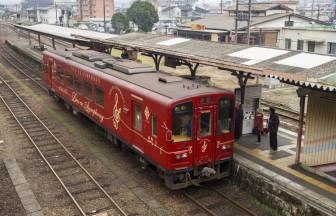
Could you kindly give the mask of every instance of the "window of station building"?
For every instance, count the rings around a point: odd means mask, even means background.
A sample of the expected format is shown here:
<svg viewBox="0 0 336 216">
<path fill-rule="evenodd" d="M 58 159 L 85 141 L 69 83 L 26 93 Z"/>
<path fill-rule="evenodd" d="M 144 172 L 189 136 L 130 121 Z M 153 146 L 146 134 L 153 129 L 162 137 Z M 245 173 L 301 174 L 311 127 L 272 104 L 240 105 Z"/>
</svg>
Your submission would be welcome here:
<svg viewBox="0 0 336 216">
<path fill-rule="evenodd" d="M 104 90 L 101 88 L 97 86 L 95 86 L 95 102 L 99 105 L 104 106 Z"/>
<path fill-rule="evenodd" d="M 315 41 L 308 41 L 308 52 L 315 52 Z"/>
<path fill-rule="evenodd" d="M 79 76 L 75 76 L 75 90 L 79 93 L 81 94 L 82 90 L 82 81 L 80 77 Z"/>
<path fill-rule="evenodd" d="M 84 94 L 86 98 L 92 99 L 92 84 L 88 81 L 84 81 Z"/>
<path fill-rule="evenodd" d="M 157 136 L 157 119 L 155 115 L 152 115 L 152 135 Z"/>
<path fill-rule="evenodd" d="M 73 88 L 74 86 L 73 75 L 69 73 L 68 73 L 66 78 L 67 80 L 67 87 L 69 88 Z"/>
<path fill-rule="evenodd" d="M 193 106 L 192 102 L 185 102 L 187 103 L 180 104 L 175 106 L 172 112 L 172 135 L 173 142 L 179 142 L 192 140 L 193 128 L 192 119 L 193 121 Z"/>
<path fill-rule="evenodd" d="M 233 119 L 234 107 L 234 103 L 232 99 L 227 98 L 223 98 L 219 100 L 217 118 L 217 134 L 223 134 L 229 132 L 233 130 Z"/>
<path fill-rule="evenodd" d="M 332 42 L 328 42 L 328 54 L 336 54 L 336 43 Z"/>
<path fill-rule="evenodd" d="M 139 104 L 134 103 L 133 121 L 133 126 L 136 130 L 141 131 L 142 131 L 142 114 L 141 105 Z"/>
<path fill-rule="evenodd" d="M 285 49 L 291 49 L 291 39 L 287 38 L 285 40 Z"/>
<path fill-rule="evenodd" d="M 58 81 L 63 84 L 64 84 L 64 73 L 63 68 L 59 66 L 57 69 L 58 75 Z"/>
<path fill-rule="evenodd" d="M 304 40 L 297 40 L 297 50 L 299 50 L 303 51 L 304 45 Z"/>
</svg>

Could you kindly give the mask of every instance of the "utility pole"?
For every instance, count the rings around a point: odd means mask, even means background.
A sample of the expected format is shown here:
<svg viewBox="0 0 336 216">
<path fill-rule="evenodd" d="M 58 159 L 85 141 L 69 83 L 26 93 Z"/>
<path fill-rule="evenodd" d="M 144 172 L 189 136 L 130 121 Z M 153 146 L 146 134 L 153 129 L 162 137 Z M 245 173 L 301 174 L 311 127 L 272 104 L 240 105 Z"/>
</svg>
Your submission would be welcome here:
<svg viewBox="0 0 336 216">
<path fill-rule="evenodd" d="M 35 0 L 35 22 L 37 23 L 38 22 L 37 17 L 37 0 Z"/>
<path fill-rule="evenodd" d="M 55 10 L 56 18 L 55 23 L 57 26 L 58 20 L 57 7 L 56 0 L 55 2 Z"/>
<path fill-rule="evenodd" d="M 311 18 L 313 18 L 314 5 L 315 1 L 315 0 L 312 1 L 311 10 Z"/>
<path fill-rule="evenodd" d="M 235 43 L 237 43 L 238 37 L 238 4 L 239 4 L 238 0 L 236 0 L 235 16 Z"/>
<path fill-rule="evenodd" d="M 105 4 L 106 2 L 105 1 L 107 0 L 104 0 L 103 3 L 103 9 L 104 23 L 104 32 L 106 32 L 106 17 L 105 13 L 106 11 L 105 6 L 106 8 Z"/>
<path fill-rule="evenodd" d="M 251 0 L 249 0 L 248 11 L 248 28 L 247 26 L 248 30 L 247 39 L 247 44 L 250 45 L 250 28 L 251 14 Z"/>
<path fill-rule="evenodd" d="M 221 15 L 223 12 L 223 0 L 221 0 Z"/>
<path fill-rule="evenodd" d="M 80 20 L 83 21 L 83 0 L 80 0 L 80 6 L 79 4 L 80 10 Z"/>
<path fill-rule="evenodd" d="M 92 10 L 92 0 L 89 0 L 89 17 L 92 18 L 93 17 Z"/>
</svg>

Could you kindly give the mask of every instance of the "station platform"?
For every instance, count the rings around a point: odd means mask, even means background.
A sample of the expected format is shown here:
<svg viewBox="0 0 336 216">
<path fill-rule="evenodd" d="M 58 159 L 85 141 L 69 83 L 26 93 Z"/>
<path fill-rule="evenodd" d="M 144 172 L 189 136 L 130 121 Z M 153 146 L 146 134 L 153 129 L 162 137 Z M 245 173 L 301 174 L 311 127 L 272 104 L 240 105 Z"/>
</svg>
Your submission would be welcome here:
<svg viewBox="0 0 336 216">
<path fill-rule="evenodd" d="M 7 39 L 6 42 L 9 45 L 23 54 L 30 57 L 33 60 L 41 64 L 42 64 L 43 60 L 43 55 L 41 50 L 34 49 L 33 46 L 34 45 L 30 45 L 24 40 L 19 42 L 16 40 L 11 39 Z"/>
<path fill-rule="evenodd" d="M 296 165 L 295 166 L 296 143 L 297 134 L 293 132 L 279 127 L 278 138 L 278 151 L 274 153 L 270 154 L 269 139 L 268 135 L 262 135 L 262 139 L 260 144 L 257 144 L 257 136 L 252 134 L 250 135 L 242 136 L 235 144 L 235 161 L 262 175 L 274 183 L 291 190 L 294 196 L 300 197 L 308 203 L 318 206 L 327 212 L 331 213 L 331 215 L 336 215 L 336 182 L 308 171 L 300 166 Z"/>
<path fill-rule="evenodd" d="M 257 139 L 255 135 L 249 135 L 241 137 L 241 139 L 235 143 L 235 160 L 239 165 L 247 168 L 262 176 L 272 182 L 279 185 L 283 188 L 290 190 L 292 195 L 297 197 L 302 200 L 315 206 L 328 215 L 336 215 L 336 183 L 307 171 L 298 166 L 294 165 L 296 149 L 296 134 L 280 127 L 278 135 L 278 141 L 279 147 L 277 152 L 273 154 L 269 154 L 269 136 L 262 136 L 261 144 L 256 144 Z M 33 45 L 29 45 L 26 39 L 18 40 L 9 38 L 8 43 L 25 54 L 33 58 L 42 63 L 42 52 L 36 49 L 33 49 Z M 32 44 L 37 43 L 34 40 Z"/>
</svg>

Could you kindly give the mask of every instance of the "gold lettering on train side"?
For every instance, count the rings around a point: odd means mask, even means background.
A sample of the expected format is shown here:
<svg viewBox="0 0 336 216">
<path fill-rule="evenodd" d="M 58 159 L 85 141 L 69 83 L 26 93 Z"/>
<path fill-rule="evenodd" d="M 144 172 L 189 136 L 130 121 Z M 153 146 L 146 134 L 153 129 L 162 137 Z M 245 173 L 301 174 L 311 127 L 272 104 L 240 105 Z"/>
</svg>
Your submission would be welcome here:
<svg viewBox="0 0 336 216">
<path fill-rule="evenodd" d="M 84 108 L 85 111 L 90 115 L 97 118 L 101 124 L 105 118 L 104 115 L 98 112 L 97 108 L 94 108 L 90 106 L 91 102 L 89 101 L 83 102 L 78 99 L 78 94 L 74 92 L 72 95 L 72 102 Z"/>
<path fill-rule="evenodd" d="M 70 95 L 67 89 L 61 86 L 58 86 L 58 90 L 62 93 L 68 95 Z"/>
<path fill-rule="evenodd" d="M 147 105 L 144 111 L 145 116 L 147 121 L 148 121 L 150 114 L 150 112 L 148 107 Z"/>
<path fill-rule="evenodd" d="M 113 125 L 114 126 L 116 130 L 118 130 L 118 126 L 120 121 L 121 107 L 118 108 L 118 95 L 119 94 L 115 93 L 115 103 L 113 109 L 113 113 L 112 117 Z"/>
<path fill-rule="evenodd" d="M 202 152 L 203 154 L 206 150 L 208 145 L 206 140 L 204 140 L 202 146 Z"/>
</svg>

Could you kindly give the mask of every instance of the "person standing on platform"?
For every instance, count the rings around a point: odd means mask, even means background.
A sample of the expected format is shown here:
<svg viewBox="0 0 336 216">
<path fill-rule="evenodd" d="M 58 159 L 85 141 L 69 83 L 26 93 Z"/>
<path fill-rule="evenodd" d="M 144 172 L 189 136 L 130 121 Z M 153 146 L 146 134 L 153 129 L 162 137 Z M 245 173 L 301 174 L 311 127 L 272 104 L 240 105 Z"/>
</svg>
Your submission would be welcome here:
<svg viewBox="0 0 336 216">
<path fill-rule="evenodd" d="M 261 134 L 263 130 L 263 117 L 264 117 L 261 109 L 259 109 L 261 108 L 257 109 L 257 113 L 256 113 L 254 129 L 257 136 L 257 143 L 255 144 L 260 144 L 261 140 Z"/>
<path fill-rule="evenodd" d="M 244 116 L 243 111 L 242 104 L 240 104 L 236 110 L 235 127 L 235 139 L 238 140 L 239 140 L 242 134 L 242 125 Z"/>
<path fill-rule="evenodd" d="M 270 110 L 270 115 L 268 123 L 268 127 L 270 140 L 270 153 L 277 151 L 278 146 L 277 139 L 277 135 L 279 124 L 279 118 L 277 114 L 276 115 L 275 110 L 272 106 L 269 110 Z"/>
</svg>

